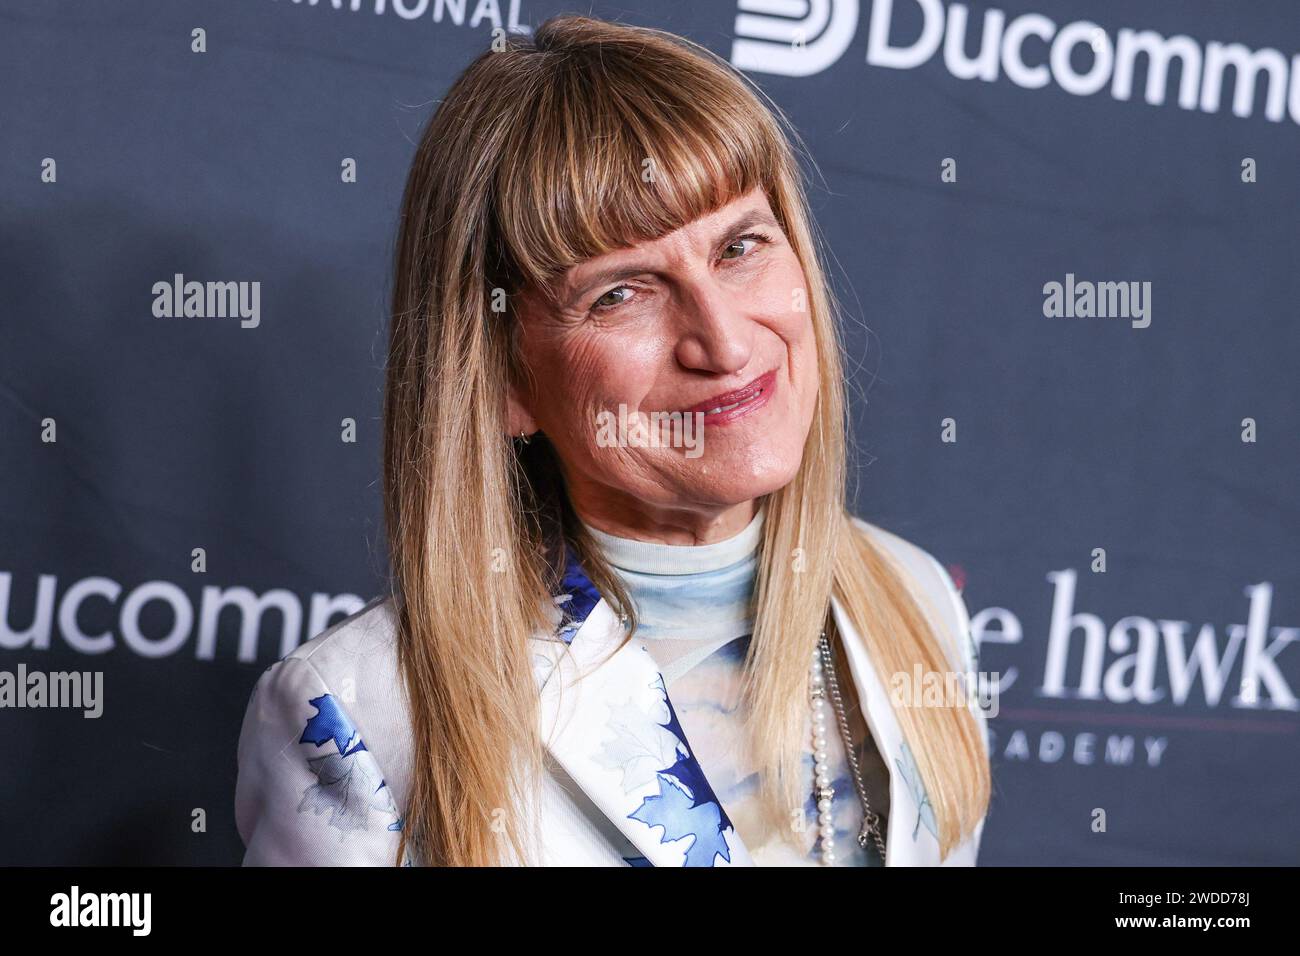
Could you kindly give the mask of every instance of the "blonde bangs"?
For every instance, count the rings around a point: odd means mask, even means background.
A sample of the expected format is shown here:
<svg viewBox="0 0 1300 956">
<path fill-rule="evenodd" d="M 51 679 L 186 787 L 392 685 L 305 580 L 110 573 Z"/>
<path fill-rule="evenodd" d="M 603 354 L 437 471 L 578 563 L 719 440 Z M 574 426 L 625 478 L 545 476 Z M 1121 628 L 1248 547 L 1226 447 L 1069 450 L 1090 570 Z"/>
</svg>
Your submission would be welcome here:
<svg viewBox="0 0 1300 956">
<path fill-rule="evenodd" d="M 621 55 L 609 46 L 628 46 L 625 37 L 551 58 L 534 58 L 526 95 L 532 100 L 520 112 L 528 119 L 510 131 L 495 180 L 489 215 L 501 264 L 495 278 L 511 294 L 527 286 L 549 294 L 564 271 L 585 260 L 670 233 L 761 185 L 767 193 L 779 220 L 783 216 L 774 194 L 785 144 L 778 126 L 752 107 L 752 95 L 739 79 L 720 84 L 717 67 L 683 69 L 684 56 L 676 61 Z"/>
</svg>

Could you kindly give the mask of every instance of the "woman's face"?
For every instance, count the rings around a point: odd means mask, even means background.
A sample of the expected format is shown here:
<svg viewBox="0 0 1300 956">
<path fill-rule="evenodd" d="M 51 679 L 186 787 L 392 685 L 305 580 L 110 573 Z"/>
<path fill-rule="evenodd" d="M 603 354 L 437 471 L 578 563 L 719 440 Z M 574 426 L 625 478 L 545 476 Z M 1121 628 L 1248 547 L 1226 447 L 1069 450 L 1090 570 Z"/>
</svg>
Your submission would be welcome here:
<svg viewBox="0 0 1300 956">
<path fill-rule="evenodd" d="M 753 499 L 785 486 L 797 473 L 818 390 L 818 367 L 804 273 L 762 190 L 757 189 L 665 236 L 582 262 L 562 276 L 559 310 L 527 295 L 519 305 L 519 346 L 532 378 L 510 388 L 508 421 L 515 434 L 542 430 L 556 448 L 575 508 L 585 521 L 614 533 L 646 530 L 646 538 L 706 540 L 738 532 L 753 514 Z"/>
</svg>

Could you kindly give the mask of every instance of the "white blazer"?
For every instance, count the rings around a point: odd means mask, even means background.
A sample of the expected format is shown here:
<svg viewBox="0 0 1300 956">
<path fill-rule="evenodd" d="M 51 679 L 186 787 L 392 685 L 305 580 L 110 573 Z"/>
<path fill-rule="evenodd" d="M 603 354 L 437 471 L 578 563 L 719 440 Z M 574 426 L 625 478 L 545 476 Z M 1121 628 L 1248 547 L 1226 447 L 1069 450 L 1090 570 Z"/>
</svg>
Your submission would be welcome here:
<svg viewBox="0 0 1300 956">
<path fill-rule="evenodd" d="M 251 694 L 239 740 L 235 820 L 246 849 L 244 865 L 394 865 L 411 769 L 411 738 L 404 689 L 398 673 L 392 600 L 382 596 L 302 645 L 264 671 Z M 585 615 L 562 617 L 556 633 L 530 638 L 539 690 L 542 740 L 548 741 L 548 768 L 539 791 L 541 857 L 533 865 L 754 865 L 747 850 L 715 796 L 678 722 L 657 667 L 644 644 L 634 638 L 612 653 L 624 636 L 612 608 L 591 589 L 593 604 Z M 974 866 L 985 821 L 941 863 L 932 809 L 888 697 L 859 636 L 837 600 L 832 608 L 872 735 L 890 771 L 887 858 L 888 866 Z M 974 674 L 978 660 L 963 599 L 942 566 L 924 549 L 860 519 L 856 524 L 884 546 L 909 576 L 915 594 L 934 609 L 954 670 Z M 983 731 L 987 756 L 988 737 L 982 708 L 969 705 Z M 555 598 L 561 611 L 570 595 Z"/>
</svg>

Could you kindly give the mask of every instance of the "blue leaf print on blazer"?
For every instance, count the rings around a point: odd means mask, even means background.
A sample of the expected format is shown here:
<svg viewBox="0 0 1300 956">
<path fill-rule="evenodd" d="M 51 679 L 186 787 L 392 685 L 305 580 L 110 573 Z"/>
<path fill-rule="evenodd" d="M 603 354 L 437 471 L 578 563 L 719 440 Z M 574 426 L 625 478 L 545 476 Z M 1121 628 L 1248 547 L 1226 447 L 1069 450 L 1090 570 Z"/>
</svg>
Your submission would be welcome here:
<svg viewBox="0 0 1300 956">
<path fill-rule="evenodd" d="M 672 842 L 690 836 L 695 838 L 685 855 L 684 866 L 713 866 L 718 856 L 730 863 L 730 851 L 723 832 L 734 827 L 685 740 L 685 735 L 661 677 L 654 686 L 661 692 L 669 713 L 668 722 L 660 724 L 677 738 L 679 746 L 675 748 L 676 762 L 658 772 L 659 795 L 644 798 L 642 805 L 629 816 L 652 827 L 662 826 L 665 831 L 660 843 Z"/>
<path fill-rule="evenodd" d="M 298 743 L 311 743 L 321 748 L 328 740 L 333 740 L 340 755 L 347 756 L 358 750 L 364 750 L 365 746 L 351 721 L 332 695 L 327 694 L 308 701 L 311 705 L 317 708 L 318 713 L 307 721 L 304 731 Z"/>
<path fill-rule="evenodd" d="M 915 842 L 922 822 L 937 840 L 937 825 L 932 804 L 930 802 L 920 773 L 908 744 L 904 742 L 901 747 L 902 759 L 894 761 L 918 807 L 918 816 L 912 836 Z"/>
<path fill-rule="evenodd" d="M 341 832 L 342 839 L 351 832 L 368 830 L 372 811 L 388 817 L 385 827 L 391 831 L 401 830 L 402 820 L 377 764 L 367 749 L 352 721 L 333 695 L 325 694 L 308 701 L 318 712 L 307 720 L 299 742 L 324 750 L 332 742 L 336 751 L 308 757 L 307 762 L 318 782 L 305 789 L 298 807 L 298 812 L 328 813 L 328 824 Z"/>
<path fill-rule="evenodd" d="M 560 587 L 560 593 L 554 596 L 554 601 L 562 613 L 562 619 L 556 635 L 566 643 L 570 642 L 574 635 L 601 600 L 601 596 L 582 568 L 577 557 L 565 543 L 565 571 Z"/>
</svg>

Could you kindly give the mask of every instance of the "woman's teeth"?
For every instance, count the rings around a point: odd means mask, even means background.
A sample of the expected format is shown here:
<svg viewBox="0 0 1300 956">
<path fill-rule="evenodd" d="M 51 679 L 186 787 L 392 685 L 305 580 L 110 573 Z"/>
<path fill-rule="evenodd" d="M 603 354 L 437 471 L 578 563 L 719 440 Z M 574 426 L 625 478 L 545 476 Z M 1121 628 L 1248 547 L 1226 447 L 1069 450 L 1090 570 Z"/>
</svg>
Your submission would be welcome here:
<svg viewBox="0 0 1300 956">
<path fill-rule="evenodd" d="M 761 388 L 753 394 L 742 400 L 734 403 L 714 408 L 705 412 L 705 414 L 718 414 L 732 409 L 755 399 L 762 394 Z"/>
</svg>

